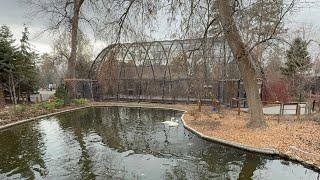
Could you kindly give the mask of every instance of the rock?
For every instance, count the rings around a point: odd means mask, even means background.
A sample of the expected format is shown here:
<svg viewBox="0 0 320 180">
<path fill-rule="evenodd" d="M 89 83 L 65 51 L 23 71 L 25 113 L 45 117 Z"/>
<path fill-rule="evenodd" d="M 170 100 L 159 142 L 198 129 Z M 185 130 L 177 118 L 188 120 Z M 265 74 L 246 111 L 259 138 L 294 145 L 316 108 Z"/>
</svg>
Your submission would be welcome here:
<svg viewBox="0 0 320 180">
<path fill-rule="evenodd" d="M 126 157 L 127 157 L 135 153 L 133 150 L 129 150 L 127 151 L 122 153 L 123 156 Z"/>
<path fill-rule="evenodd" d="M 180 124 L 179 123 L 171 121 L 166 121 L 162 122 L 162 123 L 169 126 L 170 127 L 176 127 Z"/>
</svg>

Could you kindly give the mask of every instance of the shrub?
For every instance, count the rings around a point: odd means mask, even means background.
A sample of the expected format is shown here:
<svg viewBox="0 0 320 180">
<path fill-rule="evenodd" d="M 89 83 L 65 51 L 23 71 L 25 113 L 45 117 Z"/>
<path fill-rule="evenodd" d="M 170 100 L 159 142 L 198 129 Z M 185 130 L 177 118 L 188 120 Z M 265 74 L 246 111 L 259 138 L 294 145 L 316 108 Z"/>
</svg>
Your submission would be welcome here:
<svg viewBox="0 0 320 180">
<path fill-rule="evenodd" d="M 60 108 L 65 104 L 63 99 L 58 98 L 54 98 L 54 102 L 53 100 L 54 106 L 56 108 Z"/>
<path fill-rule="evenodd" d="M 36 112 L 37 111 L 41 109 L 42 109 L 42 104 L 41 103 L 37 103 L 31 106 L 31 110 Z"/>
<path fill-rule="evenodd" d="M 55 104 L 53 103 L 47 102 L 43 102 L 42 101 L 41 106 L 43 109 L 51 111 L 55 109 Z"/>
<path fill-rule="evenodd" d="M 89 101 L 86 99 L 82 98 L 80 99 L 75 99 L 73 100 L 74 104 L 79 105 L 84 105 L 88 103 Z"/>
<path fill-rule="evenodd" d="M 291 100 L 291 98 L 289 93 L 290 87 L 289 89 L 289 84 L 286 80 L 282 79 L 279 79 L 271 78 L 267 81 L 266 81 L 263 87 L 263 100 L 266 101 L 274 101 L 287 102 Z"/>
<path fill-rule="evenodd" d="M 61 85 L 56 89 L 55 96 L 56 97 L 60 99 L 64 100 L 64 103 L 70 102 L 70 98 L 66 89 L 64 85 Z"/>
<path fill-rule="evenodd" d="M 26 111 L 26 106 L 24 105 L 16 105 L 13 107 L 13 111 L 15 114 L 19 114 Z"/>
</svg>

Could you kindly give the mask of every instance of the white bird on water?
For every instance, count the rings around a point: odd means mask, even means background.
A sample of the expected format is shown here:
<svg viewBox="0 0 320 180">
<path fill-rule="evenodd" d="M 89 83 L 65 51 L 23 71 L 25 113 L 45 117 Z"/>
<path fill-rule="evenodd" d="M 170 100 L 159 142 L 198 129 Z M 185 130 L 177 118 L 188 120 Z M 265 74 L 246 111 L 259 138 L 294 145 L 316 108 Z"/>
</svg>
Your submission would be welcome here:
<svg viewBox="0 0 320 180">
<path fill-rule="evenodd" d="M 179 125 L 178 120 L 175 120 L 174 116 L 173 118 L 172 116 L 170 121 L 165 121 L 161 123 L 166 124 L 170 127 L 177 127 Z"/>
</svg>

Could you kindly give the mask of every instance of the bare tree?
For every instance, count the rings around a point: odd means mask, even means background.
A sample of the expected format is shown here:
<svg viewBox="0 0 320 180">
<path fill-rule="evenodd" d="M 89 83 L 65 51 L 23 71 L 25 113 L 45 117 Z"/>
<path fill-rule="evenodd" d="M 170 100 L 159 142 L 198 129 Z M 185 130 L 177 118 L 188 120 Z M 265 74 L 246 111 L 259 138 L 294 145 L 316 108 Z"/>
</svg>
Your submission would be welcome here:
<svg viewBox="0 0 320 180">
<path fill-rule="evenodd" d="M 262 106 L 258 89 L 257 78 L 260 70 L 260 65 L 250 52 L 260 45 L 274 39 L 279 33 L 279 28 L 281 28 L 281 23 L 285 15 L 290 9 L 274 9 L 270 0 L 268 5 L 270 12 L 258 13 L 265 10 L 263 8 L 265 4 L 262 0 L 250 1 L 224 0 L 192 0 L 185 1 L 177 0 L 152 2 L 140 0 L 95 1 L 83 0 L 62 0 L 58 1 L 30 0 L 32 1 L 43 2 L 37 6 L 43 12 L 50 13 L 55 21 L 55 28 L 66 24 L 70 27 L 72 36 L 71 41 L 72 46 L 68 66 L 68 78 L 75 78 L 75 67 L 77 36 L 79 25 L 79 21 L 83 21 L 94 27 L 99 27 L 97 32 L 101 35 L 106 36 L 116 36 L 116 42 L 121 42 L 120 34 L 126 35 L 130 34 L 139 37 L 143 40 L 150 34 L 146 33 L 145 27 L 147 23 L 155 20 L 158 14 L 165 16 L 174 22 L 181 24 L 181 28 L 180 37 L 195 37 L 202 33 L 204 37 L 224 37 L 228 43 L 234 57 L 237 61 L 244 83 L 247 95 L 251 116 L 248 127 L 264 127 L 266 124 L 263 117 Z M 251 18 L 247 18 L 247 30 L 239 25 L 244 16 L 249 14 Z M 206 72 L 208 63 L 204 58 L 203 63 L 203 72 Z M 250 38 L 244 38 L 244 33 L 250 33 L 254 28 L 255 32 L 247 36 Z M 264 18 L 268 13 L 275 13 L 272 17 Z M 91 8 L 98 12 L 92 15 L 92 11 L 87 10 Z M 171 12 L 171 16 L 167 16 L 167 11 Z M 245 11 L 248 9 L 255 9 L 251 11 Z M 280 2 L 277 6 L 282 7 Z M 109 28 L 115 26 L 118 28 Z M 289 7 L 293 4 L 292 2 Z"/>
<path fill-rule="evenodd" d="M 262 104 L 261 101 L 258 87 L 256 71 L 252 62 L 254 62 L 251 55 L 248 51 L 246 46 L 241 37 L 237 26 L 233 17 L 234 10 L 230 0 L 229 1 L 223 0 L 218 0 L 219 19 L 223 28 L 224 33 L 235 59 L 237 59 L 239 68 L 243 79 L 248 101 L 249 109 L 251 116 L 248 126 L 249 127 L 253 128 L 266 126 L 266 122 L 264 121 Z"/>
<path fill-rule="evenodd" d="M 73 15 L 71 21 L 71 50 L 70 57 L 68 61 L 68 65 L 67 76 L 70 80 L 70 82 L 66 81 L 66 86 L 67 86 L 70 98 L 76 98 L 76 81 L 74 81 L 76 77 L 76 62 L 77 54 L 78 36 L 79 22 L 80 14 L 80 10 L 84 0 L 74 0 L 73 3 Z"/>
<path fill-rule="evenodd" d="M 157 8 L 157 3 L 152 3 L 148 1 L 136 0 L 98 0 L 94 1 L 90 0 L 24 0 L 33 10 L 32 15 L 36 15 L 36 17 L 44 17 L 48 22 L 46 31 L 53 31 L 58 32 L 65 31 L 70 33 L 71 37 L 71 43 L 70 53 L 68 61 L 68 68 L 66 78 L 68 81 L 67 85 L 71 98 L 75 98 L 76 94 L 75 83 L 76 75 L 77 49 L 79 29 L 87 30 L 91 28 L 96 35 L 105 38 L 103 39 L 113 38 L 112 42 L 118 42 L 121 40 L 120 35 L 128 33 L 132 36 L 137 37 L 142 33 L 138 33 L 137 29 L 131 28 L 139 25 L 139 28 L 144 27 L 148 21 L 152 18 Z M 141 24 L 135 23 L 140 19 Z M 132 16 L 131 13 L 135 13 L 136 16 Z M 137 14 L 141 14 L 143 16 L 137 16 Z"/>
</svg>

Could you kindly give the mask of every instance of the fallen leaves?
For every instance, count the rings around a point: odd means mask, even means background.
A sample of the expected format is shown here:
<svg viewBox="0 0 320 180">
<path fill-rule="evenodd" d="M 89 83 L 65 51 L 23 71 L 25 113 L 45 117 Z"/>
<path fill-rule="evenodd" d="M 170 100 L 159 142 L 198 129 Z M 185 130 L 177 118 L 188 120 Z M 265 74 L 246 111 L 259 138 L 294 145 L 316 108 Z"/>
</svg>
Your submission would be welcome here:
<svg viewBox="0 0 320 180">
<path fill-rule="evenodd" d="M 236 142 L 245 145 L 258 148 L 274 148 L 281 152 L 294 157 L 298 157 L 306 161 L 311 162 L 319 167 L 320 165 L 320 150 L 319 146 L 320 142 L 320 124 L 317 122 L 306 118 L 303 120 L 297 120 L 293 118 L 287 118 L 283 119 L 277 116 L 266 116 L 268 127 L 263 129 L 250 129 L 246 128 L 246 119 L 250 116 L 246 113 L 242 113 L 239 117 L 236 112 L 232 110 L 224 110 L 221 115 L 215 113 L 211 113 L 211 117 L 209 120 L 207 113 L 199 112 L 193 116 L 191 114 L 187 113 L 184 118 L 185 122 L 190 126 L 205 135 Z M 210 108 L 202 108 L 202 111 L 206 110 L 210 112 Z M 218 124 L 218 126 L 213 126 L 210 124 Z M 295 146 L 295 150 L 291 148 Z"/>
</svg>

